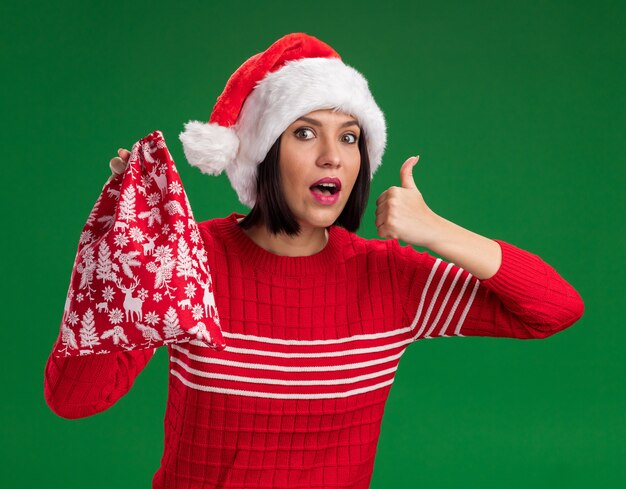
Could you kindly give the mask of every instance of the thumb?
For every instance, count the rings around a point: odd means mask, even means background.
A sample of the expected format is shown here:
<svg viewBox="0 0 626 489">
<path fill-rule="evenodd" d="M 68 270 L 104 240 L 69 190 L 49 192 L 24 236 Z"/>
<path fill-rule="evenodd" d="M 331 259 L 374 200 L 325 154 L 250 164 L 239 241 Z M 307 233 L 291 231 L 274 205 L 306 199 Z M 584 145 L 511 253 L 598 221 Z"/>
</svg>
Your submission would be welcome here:
<svg viewBox="0 0 626 489">
<path fill-rule="evenodd" d="M 414 165 L 419 161 L 419 156 L 420 155 L 408 158 L 403 164 L 400 170 L 401 184 L 402 188 L 417 188 L 413 176 L 412 172 Z"/>
</svg>

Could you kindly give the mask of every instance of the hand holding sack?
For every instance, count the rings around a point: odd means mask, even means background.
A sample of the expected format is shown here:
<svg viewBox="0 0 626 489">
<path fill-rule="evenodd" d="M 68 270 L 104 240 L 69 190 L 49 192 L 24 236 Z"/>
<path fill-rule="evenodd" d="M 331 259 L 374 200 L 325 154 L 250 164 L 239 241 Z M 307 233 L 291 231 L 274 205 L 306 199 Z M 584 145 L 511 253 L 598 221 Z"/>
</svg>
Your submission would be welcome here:
<svg viewBox="0 0 626 489">
<path fill-rule="evenodd" d="M 181 181 L 161 132 L 157 130 L 135 143 L 125 172 L 106 183 L 93 208 L 81 234 L 64 309 L 59 336 L 54 346 L 53 355 L 59 357 L 109 353 L 113 351 L 148 349 L 172 343 L 181 343 L 196 340 L 219 351 L 225 348 L 213 292 L 213 284 L 204 244 Z"/>
</svg>

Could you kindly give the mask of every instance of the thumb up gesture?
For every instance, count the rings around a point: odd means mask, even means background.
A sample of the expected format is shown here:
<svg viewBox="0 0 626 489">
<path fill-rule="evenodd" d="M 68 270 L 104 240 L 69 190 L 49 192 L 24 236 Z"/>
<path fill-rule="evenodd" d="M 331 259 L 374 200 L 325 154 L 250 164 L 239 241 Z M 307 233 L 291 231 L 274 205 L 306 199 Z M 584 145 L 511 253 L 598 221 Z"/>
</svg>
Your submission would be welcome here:
<svg viewBox="0 0 626 489">
<path fill-rule="evenodd" d="M 382 193 L 376 201 L 376 221 L 377 233 L 381 238 L 398 239 L 412 245 L 430 248 L 436 237 L 439 218 L 426 204 L 415 182 L 412 171 L 419 159 L 419 155 L 407 159 L 400 169 L 400 178 L 401 186 L 393 186 Z"/>
</svg>

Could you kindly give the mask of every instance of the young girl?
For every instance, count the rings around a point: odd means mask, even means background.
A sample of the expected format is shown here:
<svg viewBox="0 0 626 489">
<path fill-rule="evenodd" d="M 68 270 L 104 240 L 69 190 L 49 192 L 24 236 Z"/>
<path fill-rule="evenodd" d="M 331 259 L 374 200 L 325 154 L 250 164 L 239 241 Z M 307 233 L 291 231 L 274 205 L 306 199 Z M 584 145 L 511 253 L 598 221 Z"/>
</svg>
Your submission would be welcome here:
<svg viewBox="0 0 626 489">
<path fill-rule="evenodd" d="M 423 338 L 459 336 L 491 336 L 530 339 L 546 338 L 570 326 L 582 316 L 585 307 L 577 291 L 539 257 L 502 240 L 492 240 L 465 229 L 435 214 L 425 203 L 412 177 L 412 168 L 419 158 L 407 158 L 400 170 L 401 186 L 388 189 L 377 199 L 376 224 L 381 240 L 366 240 L 356 234 L 369 197 L 370 180 L 381 162 L 386 142 L 385 120 L 361 74 L 343 63 L 333 48 L 313 37 L 298 32 L 279 39 L 265 51 L 248 59 L 231 77 L 215 105 L 209 123 L 190 121 L 180 136 L 187 160 L 207 174 L 226 172 L 241 202 L 251 208 L 249 215 L 234 214 L 197 223 L 209 261 L 226 348 L 219 352 L 194 341 L 168 345 L 170 372 L 163 455 L 152 488 L 369 488 L 385 403 L 401 357 L 408 345 Z M 133 381 L 153 356 L 155 348 L 81 357 L 49 358 L 45 372 L 45 395 L 49 406 L 57 415 L 71 419 L 89 416 L 108 409 L 131 388 Z M 114 175 L 124 172 L 130 153 L 124 149 L 110 163 Z M 398 240 L 430 249 L 447 260 L 399 244 Z"/>
</svg>

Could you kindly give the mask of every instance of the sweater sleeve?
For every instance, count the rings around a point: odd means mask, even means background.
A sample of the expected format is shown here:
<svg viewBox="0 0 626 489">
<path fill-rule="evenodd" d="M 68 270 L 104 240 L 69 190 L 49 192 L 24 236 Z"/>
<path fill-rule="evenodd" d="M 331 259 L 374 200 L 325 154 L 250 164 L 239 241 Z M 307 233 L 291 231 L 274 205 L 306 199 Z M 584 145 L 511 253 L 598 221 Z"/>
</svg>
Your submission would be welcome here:
<svg viewBox="0 0 626 489">
<path fill-rule="evenodd" d="M 552 268 L 538 256 L 501 240 L 494 240 L 500 245 L 502 252 L 502 262 L 497 272 L 490 278 L 481 280 L 454 264 L 435 257 L 426 252 L 418 252 L 410 246 L 401 246 L 396 239 L 390 245 L 394 259 L 405 324 L 409 324 L 413 341 L 425 338 L 453 336 L 478 336 L 505 337 L 521 339 L 539 339 L 548 337 L 570 326 L 583 316 L 584 304 L 579 293 Z"/>
<path fill-rule="evenodd" d="M 44 370 L 44 398 L 50 409 L 59 416 L 68 419 L 84 418 L 105 411 L 113 405 L 130 390 L 136 378 L 156 352 L 156 348 L 132 351 L 116 352 L 101 355 L 71 356 L 60 358 L 50 354 Z"/>
</svg>

